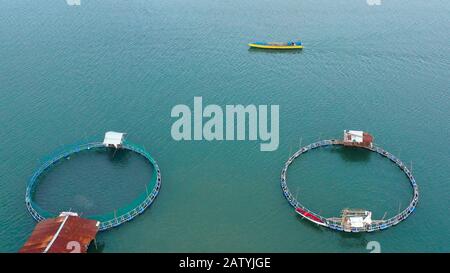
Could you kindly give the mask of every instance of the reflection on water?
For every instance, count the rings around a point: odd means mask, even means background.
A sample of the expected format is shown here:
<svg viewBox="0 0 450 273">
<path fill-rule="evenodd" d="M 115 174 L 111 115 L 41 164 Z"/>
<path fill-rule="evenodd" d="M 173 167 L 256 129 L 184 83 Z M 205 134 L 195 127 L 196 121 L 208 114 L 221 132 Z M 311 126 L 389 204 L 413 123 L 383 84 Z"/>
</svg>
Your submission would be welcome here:
<svg viewBox="0 0 450 273">
<path fill-rule="evenodd" d="M 108 157 L 111 161 L 111 163 L 116 164 L 126 164 L 129 160 L 130 156 L 132 153 L 131 151 L 124 149 L 106 148 L 104 149 L 107 149 Z"/>
<path fill-rule="evenodd" d="M 363 148 L 353 147 L 346 147 L 340 146 L 342 147 L 338 147 L 335 149 L 331 149 L 331 151 L 338 153 L 344 161 L 349 162 L 365 162 L 369 161 L 372 154 L 372 152 L 368 150 Z"/>
<path fill-rule="evenodd" d="M 308 228 L 315 231 L 319 232 L 323 232 L 325 228 L 314 223 L 309 221 L 309 220 L 304 219 L 304 217 L 298 214 L 296 214 L 297 218 L 299 221 L 299 222 L 303 224 Z"/>
<path fill-rule="evenodd" d="M 93 199 L 81 194 L 75 194 L 74 197 L 74 201 L 75 205 L 84 211 L 88 211 L 93 209 L 95 205 L 95 203 Z"/>
<path fill-rule="evenodd" d="M 105 242 L 100 242 L 96 240 L 92 241 L 88 248 L 87 252 L 90 253 L 103 253 L 105 246 Z"/>
<path fill-rule="evenodd" d="M 368 234 L 366 233 L 360 233 L 340 232 L 336 232 L 342 240 L 339 240 L 339 244 L 343 247 L 347 248 L 366 249 L 367 244 L 370 240 L 367 239 Z"/>
<path fill-rule="evenodd" d="M 302 54 L 304 49 L 292 49 L 288 50 L 284 49 L 269 49 L 253 48 L 249 48 L 248 51 L 249 53 L 254 54 L 262 53 L 263 54 Z"/>
</svg>

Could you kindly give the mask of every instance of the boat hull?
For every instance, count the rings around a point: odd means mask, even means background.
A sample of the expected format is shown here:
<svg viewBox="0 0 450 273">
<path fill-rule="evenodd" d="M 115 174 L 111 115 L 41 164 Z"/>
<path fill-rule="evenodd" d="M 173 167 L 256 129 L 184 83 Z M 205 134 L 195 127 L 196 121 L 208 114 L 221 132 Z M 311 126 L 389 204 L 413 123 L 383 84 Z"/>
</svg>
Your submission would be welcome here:
<svg viewBox="0 0 450 273">
<path fill-rule="evenodd" d="M 301 208 L 296 208 L 296 213 L 297 213 L 305 218 L 310 221 L 316 224 L 327 227 L 327 224 L 325 223 L 320 219 L 316 216 L 306 211 Z"/>
<path fill-rule="evenodd" d="M 279 49 L 283 50 L 298 49 L 302 49 L 303 47 L 303 45 L 293 45 L 295 46 L 289 45 L 268 45 L 251 43 L 247 45 L 252 48 L 269 49 Z"/>
</svg>

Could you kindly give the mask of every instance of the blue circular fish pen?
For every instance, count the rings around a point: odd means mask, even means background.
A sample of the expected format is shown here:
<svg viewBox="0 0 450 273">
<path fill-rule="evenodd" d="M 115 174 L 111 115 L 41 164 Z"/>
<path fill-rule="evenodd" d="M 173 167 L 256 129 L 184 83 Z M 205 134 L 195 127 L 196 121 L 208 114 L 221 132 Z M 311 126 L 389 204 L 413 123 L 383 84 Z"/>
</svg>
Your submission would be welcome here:
<svg viewBox="0 0 450 273">
<path fill-rule="evenodd" d="M 340 218 L 327 218 L 308 209 L 299 202 L 290 191 L 286 183 L 287 175 L 287 170 L 292 162 L 301 155 L 311 150 L 321 147 L 325 147 L 335 145 L 344 145 L 344 141 L 332 139 L 330 140 L 321 140 L 303 147 L 296 152 L 286 161 L 282 170 L 280 180 L 283 193 L 285 197 L 298 214 L 310 221 L 314 223 L 334 230 L 348 232 L 372 232 L 386 229 L 399 223 L 407 218 L 415 209 L 417 205 L 419 197 L 419 189 L 415 179 L 411 172 L 403 162 L 392 154 L 381 148 L 374 145 L 366 146 L 356 146 L 362 148 L 367 149 L 380 155 L 387 158 L 394 163 L 405 173 L 408 178 L 413 191 L 413 196 L 408 206 L 402 211 L 396 215 L 386 220 L 375 220 L 361 227 L 354 227 L 346 225 L 344 221 L 344 217 Z"/>
<path fill-rule="evenodd" d="M 110 213 L 99 215 L 86 217 L 86 218 L 96 220 L 100 222 L 99 229 L 101 231 L 116 227 L 132 219 L 141 214 L 150 206 L 157 196 L 159 192 L 161 184 L 161 174 L 160 169 L 157 163 L 150 154 L 144 148 L 125 140 L 120 146 L 120 149 L 125 149 L 139 154 L 145 158 L 154 168 L 154 172 L 150 181 L 146 187 L 146 191 L 140 195 L 133 201 L 129 204 Z M 39 222 L 48 218 L 53 218 L 59 216 L 43 209 L 34 201 L 34 195 L 38 182 L 39 178 L 45 171 L 49 169 L 62 159 L 83 151 L 107 147 L 103 142 L 90 142 L 69 147 L 51 157 L 33 173 L 26 188 L 25 201 L 27 209 L 35 220 Z"/>
</svg>

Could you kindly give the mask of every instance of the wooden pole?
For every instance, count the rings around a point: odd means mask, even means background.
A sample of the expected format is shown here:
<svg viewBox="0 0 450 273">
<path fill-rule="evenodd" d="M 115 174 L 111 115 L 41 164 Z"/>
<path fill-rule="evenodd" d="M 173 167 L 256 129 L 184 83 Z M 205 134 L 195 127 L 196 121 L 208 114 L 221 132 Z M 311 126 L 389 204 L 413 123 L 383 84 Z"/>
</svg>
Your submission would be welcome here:
<svg viewBox="0 0 450 273">
<path fill-rule="evenodd" d="M 383 221 L 387 214 L 387 210 L 381 220 Z"/>
</svg>

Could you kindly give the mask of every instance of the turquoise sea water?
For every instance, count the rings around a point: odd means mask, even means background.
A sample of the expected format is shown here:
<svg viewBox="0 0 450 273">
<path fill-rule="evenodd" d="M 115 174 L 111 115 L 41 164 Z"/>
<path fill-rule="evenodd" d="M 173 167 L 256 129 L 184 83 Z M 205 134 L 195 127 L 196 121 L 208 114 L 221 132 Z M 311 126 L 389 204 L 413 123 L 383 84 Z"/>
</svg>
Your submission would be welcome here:
<svg viewBox="0 0 450 273">
<path fill-rule="evenodd" d="M 42 158 L 63 145 L 72 143 L 113 130 L 128 132 L 130 140 L 145 146 L 160 164 L 163 180 L 162 189 L 156 201 L 143 215 L 118 228 L 97 235 L 105 252 L 365 252 L 367 241 L 379 241 L 383 252 L 449 252 L 450 164 L 448 141 L 450 134 L 450 32 L 449 1 L 416 1 L 382 0 L 381 6 L 370 6 L 363 0 L 316 1 L 144 0 L 81 0 L 81 6 L 69 6 L 63 1 L 25 0 L 1 1 L 0 5 L 0 188 L 0 252 L 15 252 L 22 246 L 35 225 L 24 204 L 25 185 Z M 280 190 L 279 177 L 284 161 L 301 144 L 307 144 L 321 138 L 340 137 L 343 129 L 362 129 L 374 134 L 376 143 L 411 164 L 421 192 L 418 208 L 406 221 L 386 231 L 369 234 L 344 234 L 317 227 L 297 217 Z M 288 182 L 291 189 L 306 206 L 327 216 L 334 216 L 344 207 L 361 207 L 372 210 L 375 218 L 392 215 L 408 203 L 411 191 L 405 176 L 386 159 L 357 150 L 325 149 L 303 155 L 289 170 Z M 112 159 L 104 154 L 83 154 L 59 165 L 44 178 L 37 194 L 38 202 L 51 210 L 62 206 L 94 213 L 112 209 L 139 194 L 151 170 L 139 157 L 132 155 Z M 259 152 L 259 141 L 175 142 L 170 135 L 172 107 L 178 104 L 193 105 L 193 96 L 202 96 L 205 104 L 273 104 L 280 105 L 280 146 L 276 152 Z M 306 48 L 298 53 L 249 50 L 246 43 L 254 41 L 286 41 L 300 39 Z"/>
</svg>

